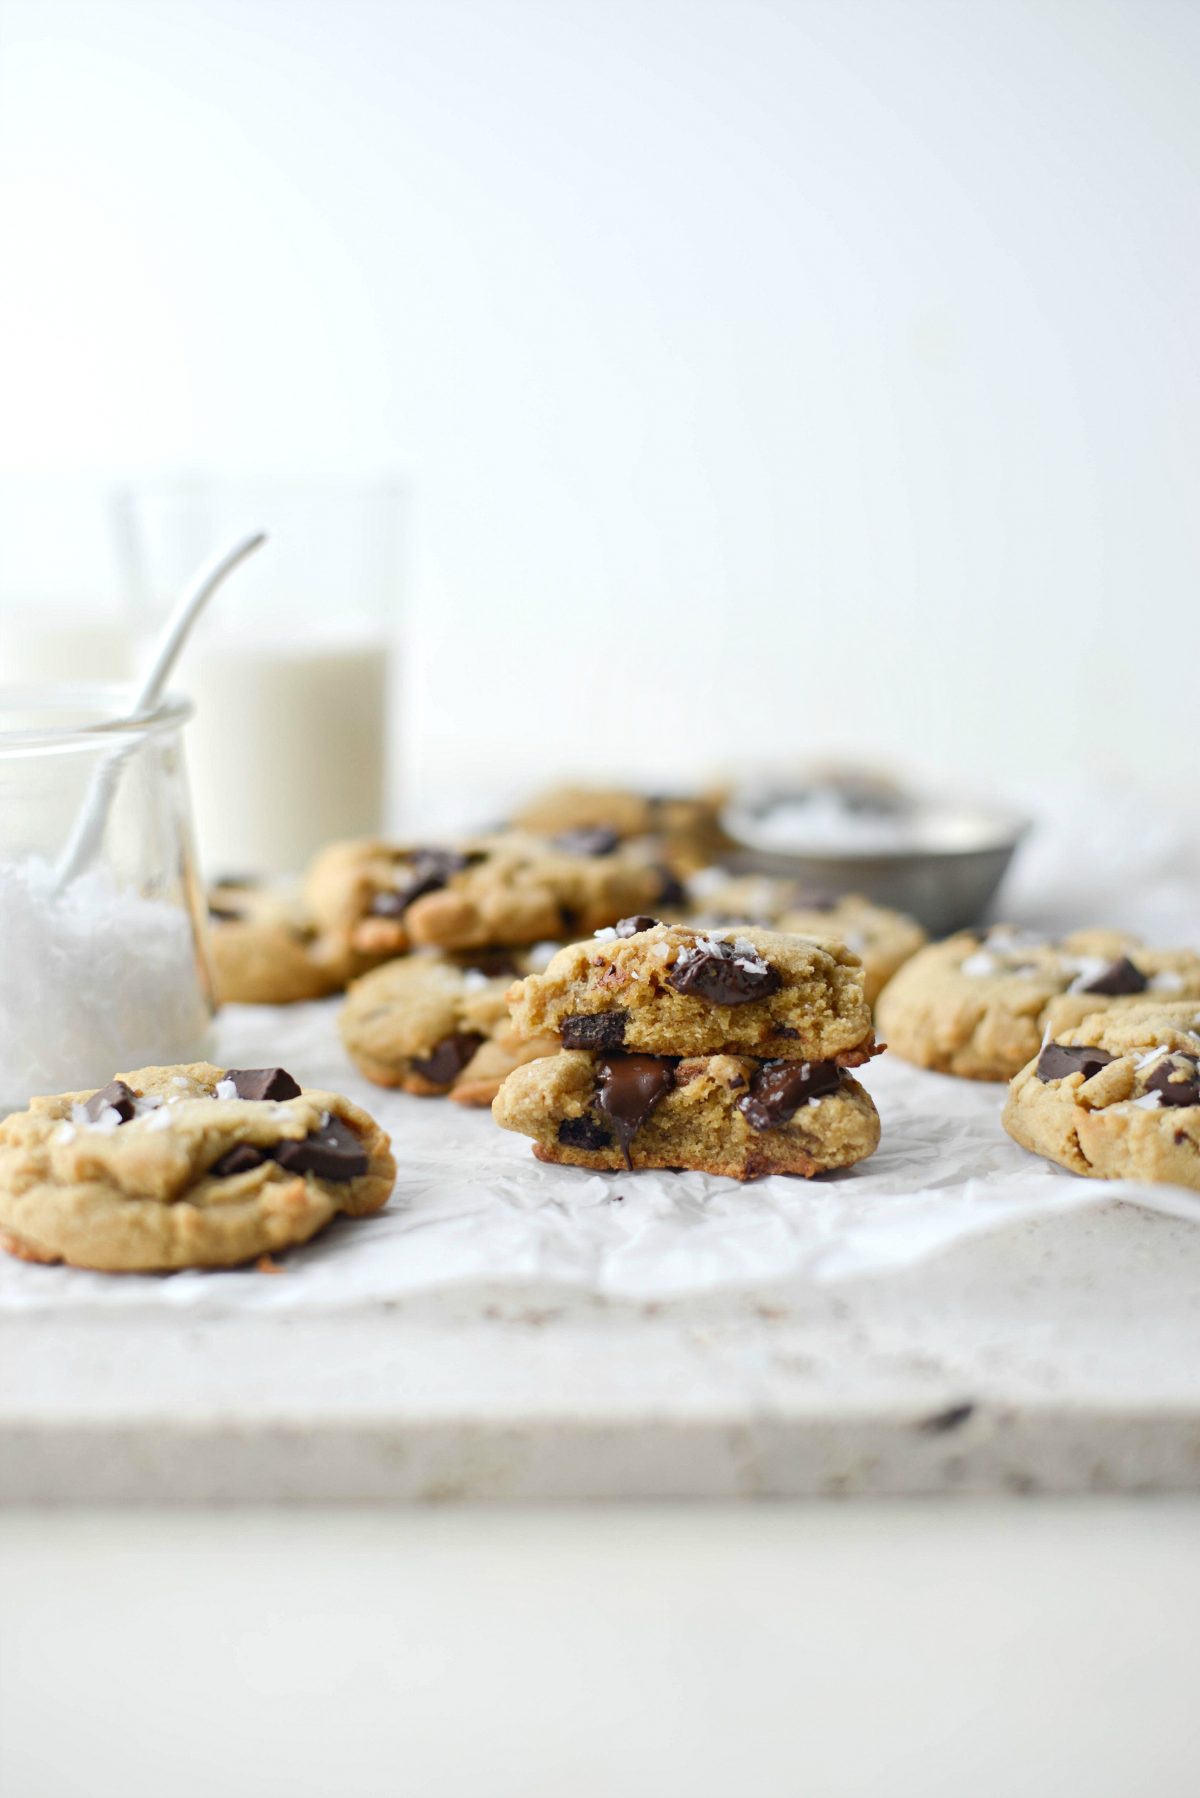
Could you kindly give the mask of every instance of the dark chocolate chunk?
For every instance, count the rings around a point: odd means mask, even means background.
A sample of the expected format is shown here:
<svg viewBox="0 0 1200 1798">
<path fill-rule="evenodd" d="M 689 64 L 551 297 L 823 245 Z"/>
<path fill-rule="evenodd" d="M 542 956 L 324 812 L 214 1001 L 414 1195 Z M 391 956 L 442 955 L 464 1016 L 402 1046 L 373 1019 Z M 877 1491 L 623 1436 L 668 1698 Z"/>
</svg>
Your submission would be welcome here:
<svg viewBox="0 0 1200 1798">
<path fill-rule="evenodd" d="M 254 1169 L 270 1158 L 269 1152 L 247 1143 L 236 1145 L 220 1157 L 208 1170 L 210 1175 L 217 1178 L 230 1177 Z"/>
<path fill-rule="evenodd" d="M 822 912 L 829 912 L 835 909 L 839 902 L 838 896 L 826 890 L 807 886 L 798 882 L 793 891 L 791 903 L 794 909 Z"/>
<path fill-rule="evenodd" d="M 562 1019 L 561 1038 L 564 1048 L 603 1051 L 619 1050 L 624 1044 L 628 1010 L 613 1010 L 591 1014 L 575 1014 Z"/>
<path fill-rule="evenodd" d="M 667 984 L 679 993 L 715 1004 L 733 1006 L 765 998 L 779 989 L 781 981 L 780 973 L 754 950 L 744 952 L 730 942 L 714 939 L 703 939 L 681 952 L 667 978 Z"/>
<path fill-rule="evenodd" d="M 620 938 L 627 938 L 644 931 L 655 927 L 661 921 L 647 915 L 637 915 L 620 919 L 615 927 L 616 935 Z"/>
<path fill-rule="evenodd" d="M 841 1083 L 841 1071 L 834 1062 L 795 1062 L 772 1060 L 764 1063 L 752 1076 L 749 1092 L 737 1101 L 738 1108 L 755 1130 L 764 1131 L 787 1124 L 798 1109 L 810 1099 L 836 1091 Z"/>
<path fill-rule="evenodd" d="M 220 905 L 210 902 L 207 909 L 209 919 L 214 922 L 227 922 L 240 921 L 246 914 L 224 904 Z"/>
<path fill-rule="evenodd" d="M 412 1059 L 412 1069 L 420 1076 L 434 1085 L 449 1086 L 471 1059 L 485 1039 L 481 1034 L 472 1032 L 457 1032 L 440 1039 L 428 1057 Z"/>
<path fill-rule="evenodd" d="M 279 1067 L 252 1069 L 230 1069 L 224 1077 L 233 1083 L 238 1099 L 251 1101 L 283 1101 L 301 1096 L 301 1087 L 287 1071 Z"/>
<path fill-rule="evenodd" d="M 375 896 L 370 907 L 372 915 L 386 917 L 401 917 L 416 900 L 445 887 L 453 875 L 483 859 L 482 852 L 463 853 L 440 850 L 421 849 L 412 851 L 403 862 L 403 872 L 408 876 L 393 889 L 382 891 Z"/>
<path fill-rule="evenodd" d="M 106 1109 L 110 1108 L 116 1111 L 122 1124 L 134 1117 L 136 1096 L 130 1087 L 121 1079 L 114 1079 L 85 1102 L 84 1109 L 89 1120 L 94 1123 Z"/>
<path fill-rule="evenodd" d="M 664 907 L 685 907 L 688 903 L 688 894 L 685 886 L 673 870 L 662 864 L 653 870 L 659 875 L 661 883 L 657 902 Z"/>
<path fill-rule="evenodd" d="M 522 971 L 511 950 L 502 948 L 472 950 L 469 956 L 469 971 L 479 972 L 490 978 L 508 977 L 512 978 L 519 977 Z"/>
<path fill-rule="evenodd" d="M 598 1150 L 611 1146 L 613 1138 L 612 1133 L 591 1116 L 584 1115 L 579 1117 L 563 1119 L 558 1128 L 557 1139 L 560 1144 L 585 1150 Z"/>
<path fill-rule="evenodd" d="M 1147 989 L 1149 979 L 1126 957 L 1122 956 L 1101 971 L 1092 981 L 1077 990 L 1083 993 L 1107 996 L 1123 996 L 1141 993 Z"/>
<path fill-rule="evenodd" d="M 332 1117 L 318 1129 L 303 1139 L 282 1141 L 271 1148 L 270 1155 L 280 1166 L 291 1172 L 309 1173 L 322 1180 L 334 1182 L 347 1181 L 366 1173 L 369 1165 L 368 1158 L 360 1140 L 353 1130 L 339 1119 Z"/>
<path fill-rule="evenodd" d="M 614 853 L 619 846 L 620 838 L 616 831 L 606 826 L 592 826 L 568 830 L 557 835 L 552 840 L 555 847 L 566 854 L 590 857 L 602 857 Z"/>
<path fill-rule="evenodd" d="M 639 1054 L 609 1056 L 598 1063 L 595 1105 L 612 1121 L 627 1167 L 631 1167 L 630 1146 L 636 1133 L 645 1123 L 659 1102 L 673 1089 L 678 1058 Z"/>
<path fill-rule="evenodd" d="M 1200 1061 L 1188 1055 L 1176 1052 L 1159 1060 L 1145 1075 L 1145 1083 L 1148 1089 L 1158 1092 L 1163 1106 L 1191 1106 L 1200 1104 Z"/>
<path fill-rule="evenodd" d="M 1080 1071 L 1086 1081 L 1113 1060 L 1113 1056 L 1101 1048 L 1065 1045 L 1051 1042 L 1042 1047 L 1035 1070 L 1037 1076 L 1043 1083 L 1063 1078 Z"/>
</svg>

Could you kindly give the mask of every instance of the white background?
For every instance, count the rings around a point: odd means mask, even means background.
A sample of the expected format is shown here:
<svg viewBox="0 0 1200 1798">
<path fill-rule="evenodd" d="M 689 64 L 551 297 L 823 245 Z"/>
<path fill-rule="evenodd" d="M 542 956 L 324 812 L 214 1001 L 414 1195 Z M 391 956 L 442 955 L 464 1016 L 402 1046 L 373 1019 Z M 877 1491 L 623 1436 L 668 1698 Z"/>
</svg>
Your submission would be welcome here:
<svg viewBox="0 0 1200 1798">
<path fill-rule="evenodd" d="M 432 4 L 274 0 L 0 0 L 0 470 L 405 471 L 413 487 L 406 739 L 410 782 L 488 772 L 515 780 L 602 764 L 673 777 L 727 759 L 856 746 L 997 780 L 1094 768 L 1162 781 L 1176 750 L 1171 703 L 1195 693 L 1200 274 L 1194 219 L 1200 128 L 1200 10 L 1182 0 L 976 1 L 445 0 Z"/>
</svg>

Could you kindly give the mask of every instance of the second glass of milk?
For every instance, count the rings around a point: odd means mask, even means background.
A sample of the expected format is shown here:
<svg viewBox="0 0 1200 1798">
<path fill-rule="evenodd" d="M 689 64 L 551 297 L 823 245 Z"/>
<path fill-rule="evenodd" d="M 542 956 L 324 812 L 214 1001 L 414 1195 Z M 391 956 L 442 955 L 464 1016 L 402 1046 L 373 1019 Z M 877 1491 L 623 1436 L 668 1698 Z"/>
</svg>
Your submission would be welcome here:
<svg viewBox="0 0 1200 1798">
<path fill-rule="evenodd" d="M 384 828 L 393 778 L 391 718 L 400 612 L 402 491 L 394 484 L 192 482 L 127 491 L 118 504 L 118 518 L 133 605 L 140 620 L 151 628 L 196 568 L 241 533 L 262 528 L 269 538 L 215 599 L 181 662 L 178 683 L 195 704 L 187 744 L 201 865 L 209 876 L 298 873 L 323 844 L 336 838 L 377 833 Z"/>
</svg>

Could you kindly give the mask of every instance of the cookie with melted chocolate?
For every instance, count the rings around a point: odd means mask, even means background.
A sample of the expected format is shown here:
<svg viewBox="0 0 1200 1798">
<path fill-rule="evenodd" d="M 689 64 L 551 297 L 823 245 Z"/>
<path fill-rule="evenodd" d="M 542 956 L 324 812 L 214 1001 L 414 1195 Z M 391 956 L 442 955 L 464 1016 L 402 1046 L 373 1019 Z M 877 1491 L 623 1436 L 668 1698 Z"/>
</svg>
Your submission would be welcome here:
<svg viewBox="0 0 1200 1798">
<path fill-rule="evenodd" d="M 661 1056 L 642 1053 L 602 1055 L 568 1049 L 521 1067 L 508 1076 L 493 1102 L 493 1116 L 502 1127 L 530 1136 L 538 1159 L 597 1170 L 692 1169 L 744 1180 L 772 1172 L 809 1176 L 830 1169 L 848 1167 L 868 1156 L 879 1142 L 879 1120 L 869 1096 L 851 1075 L 834 1063 L 768 1062 L 738 1055 Z"/>
</svg>

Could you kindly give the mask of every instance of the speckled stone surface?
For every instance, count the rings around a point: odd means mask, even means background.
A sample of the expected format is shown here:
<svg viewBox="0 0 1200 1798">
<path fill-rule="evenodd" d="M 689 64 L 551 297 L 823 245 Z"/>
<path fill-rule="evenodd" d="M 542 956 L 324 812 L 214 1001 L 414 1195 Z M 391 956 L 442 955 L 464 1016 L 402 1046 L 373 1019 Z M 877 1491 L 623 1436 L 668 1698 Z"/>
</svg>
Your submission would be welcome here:
<svg viewBox="0 0 1200 1798">
<path fill-rule="evenodd" d="M 0 1322 L 0 1497 L 10 1502 L 385 1499 L 425 1501 L 639 1497 L 756 1498 L 826 1494 L 1181 1490 L 1200 1488 L 1200 1229 L 1116 1204 L 965 1243 L 921 1267 L 769 1305 L 742 1296 L 642 1308 L 585 1301 L 536 1311 L 499 1300 L 483 1316 L 452 1297 L 338 1313 L 241 1317 L 98 1313 L 72 1322 L 9 1313 Z"/>
</svg>

